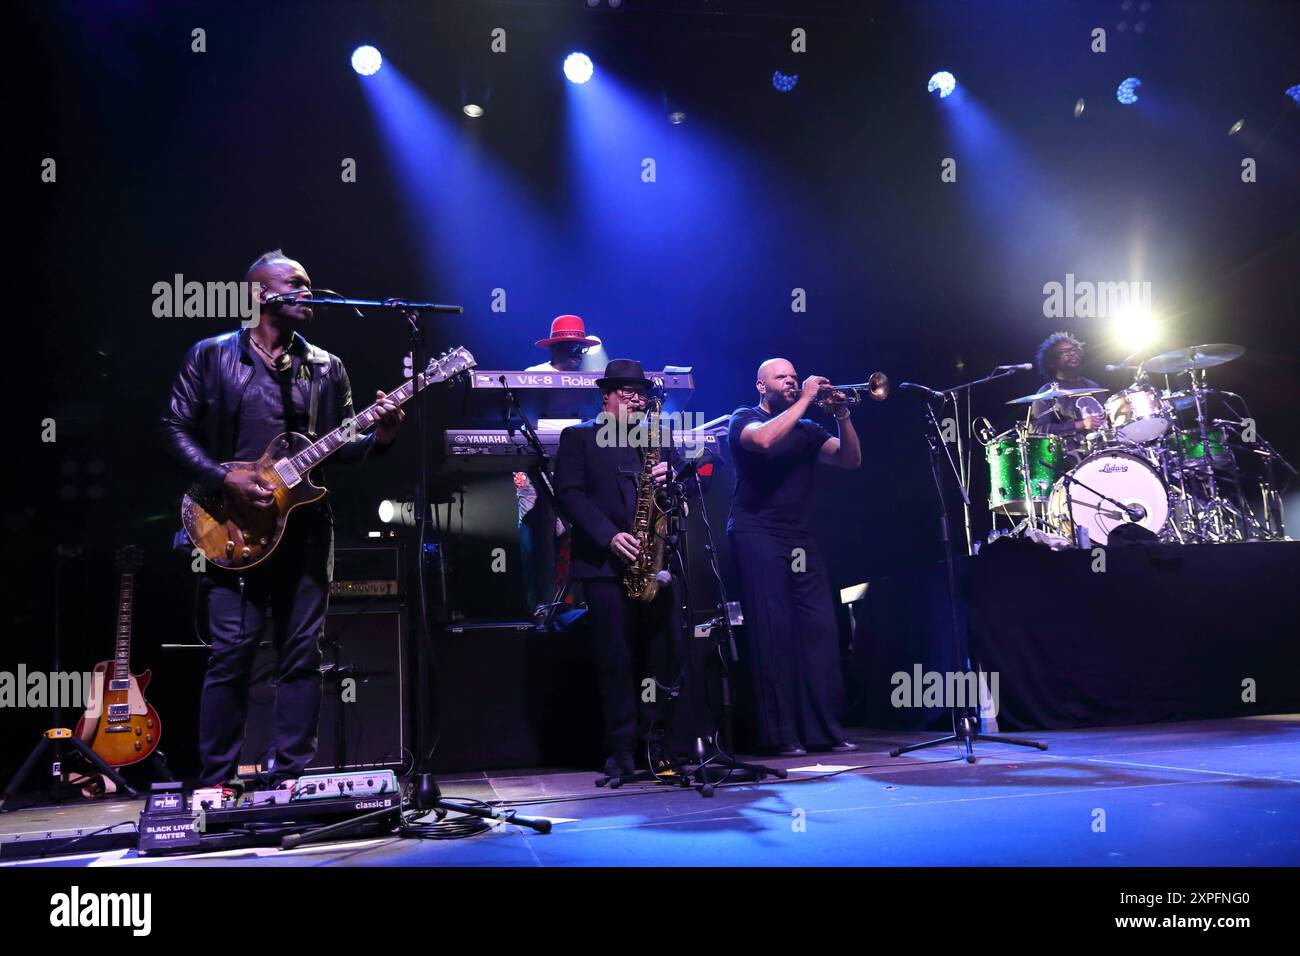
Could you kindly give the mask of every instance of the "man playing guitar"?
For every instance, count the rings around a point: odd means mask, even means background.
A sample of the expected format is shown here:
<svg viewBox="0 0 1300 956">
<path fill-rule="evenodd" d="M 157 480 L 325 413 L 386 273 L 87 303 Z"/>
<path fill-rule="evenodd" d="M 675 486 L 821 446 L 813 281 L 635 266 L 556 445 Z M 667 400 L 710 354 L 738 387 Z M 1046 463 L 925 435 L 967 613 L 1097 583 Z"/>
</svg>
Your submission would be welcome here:
<svg viewBox="0 0 1300 956">
<path fill-rule="evenodd" d="M 349 378 L 339 358 L 308 343 L 298 331 L 312 318 L 310 280 L 302 265 L 275 249 L 256 259 L 244 279 L 260 283 L 260 313 L 254 326 L 200 341 L 190 349 L 175 380 L 161 426 L 168 449 L 207 494 L 223 494 L 236 514 L 250 515 L 274 507 L 273 493 L 253 471 L 234 469 L 219 462 L 256 460 L 280 433 L 325 433 L 354 418 Z M 236 778 L 247 712 L 249 683 L 260 635 L 269 624 L 278 658 L 273 716 L 273 747 L 262 782 L 274 786 L 301 774 L 315 754 L 322 689 L 319 641 L 324 629 L 333 552 L 332 517 L 327 500 L 298 509 L 268 561 L 243 572 L 207 565 L 199 591 L 205 602 L 211 648 L 201 700 L 199 724 L 200 785 L 241 787 Z M 404 416 L 400 408 L 380 393 L 376 428 L 339 451 L 340 458 L 356 461 L 389 448 Z"/>
</svg>

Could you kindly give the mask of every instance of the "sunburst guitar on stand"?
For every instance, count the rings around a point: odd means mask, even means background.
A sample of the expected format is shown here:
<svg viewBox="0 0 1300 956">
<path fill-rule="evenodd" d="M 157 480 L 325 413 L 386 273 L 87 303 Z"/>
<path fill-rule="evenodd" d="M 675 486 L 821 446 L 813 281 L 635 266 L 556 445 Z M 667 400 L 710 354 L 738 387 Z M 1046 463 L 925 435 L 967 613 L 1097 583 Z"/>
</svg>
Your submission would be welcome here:
<svg viewBox="0 0 1300 956">
<path fill-rule="evenodd" d="M 134 676 L 129 668 L 135 594 L 135 573 L 141 562 L 139 548 L 128 546 L 118 551 L 119 591 L 114 659 L 97 663 L 92 673 L 91 687 L 86 711 L 75 729 L 76 736 L 83 740 L 111 767 L 120 767 L 136 763 L 149 757 L 157 748 L 162 731 L 159 715 L 143 695 L 152 677 L 151 669 Z"/>
<path fill-rule="evenodd" d="M 256 567 L 271 557 L 294 510 L 322 499 L 328 490 L 311 482 L 309 473 L 335 451 L 363 435 L 378 419 L 378 402 L 314 442 L 299 433 L 284 433 L 274 439 L 256 462 L 227 462 L 232 470 L 255 471 L 261 484 L 273 491 L 273 502 L 266 509 L 244 513 L 235 508 L 224 493 L 208 493 L 195 486 L 183 497 L 181 512 L 183 524 L 192 544 L 201 550 L 208 562 L 222 569 L 242 571 Z M 459 347 L 431 360 L 425 371 L 389 394 L 386 399 L 400 406 L 428 385 L 451 379 L 477 366 L 471 352 Z"/>
</svg>

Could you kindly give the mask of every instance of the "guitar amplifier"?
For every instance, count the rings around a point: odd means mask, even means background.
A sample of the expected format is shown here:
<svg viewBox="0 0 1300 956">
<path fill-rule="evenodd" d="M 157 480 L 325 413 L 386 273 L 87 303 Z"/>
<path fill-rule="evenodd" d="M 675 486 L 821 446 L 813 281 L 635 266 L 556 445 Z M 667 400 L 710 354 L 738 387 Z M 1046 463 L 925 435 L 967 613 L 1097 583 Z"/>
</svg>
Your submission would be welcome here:
<svg viewBox="0 0 1300 956">
<path fill-rule="evenodd" d="M 390 545 L 374 547 L 338 547 L 334 553 L 334 572 L 329 591 L 332 600 L 362 600 L 380 597 L 398 597 L 404 592 L 401 571 L 401 549 Z"/>
<path fill-rule="evenodd" d="M 322 673 L 324 684 L 316 756 L 307 769 L 313 771 L 400 767 L 411 744 L 407 705 L 406 604 L 382 598 L 360 605 L 332 606 L 327 614 L 322 645 Z M 240 764 L 241 776 L 264 770 L 273 745 L 272 723 L 277 657 L 269 640 L 259 647 L 249 694 L 248 718 Z"/>
</svg>

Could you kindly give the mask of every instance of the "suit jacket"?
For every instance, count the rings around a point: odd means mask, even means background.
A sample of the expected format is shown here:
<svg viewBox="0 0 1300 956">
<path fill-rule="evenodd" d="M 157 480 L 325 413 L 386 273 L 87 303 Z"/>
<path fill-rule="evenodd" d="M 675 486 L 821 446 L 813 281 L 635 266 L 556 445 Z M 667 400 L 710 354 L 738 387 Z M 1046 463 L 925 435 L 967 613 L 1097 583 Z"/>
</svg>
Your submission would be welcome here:
<svg viewBox="0 0 1300 956">
<path fill-rule="evenodd" d="M 634 520 L 637 489 L 643 467 L 642 448 L 598 444 L 599 422 L 592 420 L 562 430 L 555 460 L 555 487 L 561 508 L 574 527 L 569 574 L 578 580 L 621 576 L 625 563 L 613 556 L 608 545 L 616 533 L 631 530 Z M 686 462 L 677 450 L 664 448 L 663 459 L 671 461 L 675 470 L 680 470 Z"/>
<path fill-rule="evenodd" d="M 638 449 L 630 447 L 600 447 L 596 439 L 599 428 L 594 420 L 563 429 L 555 459 L 555 488 L 562 509 L 574 526 L 569 575 L 576 579 L 620 576 L 625 565 L 610 553 L 609 544 L 617 532 L 630 530 L 634 519 L 636 491 L 642 468 L 642 459 Z"/>
</svg>

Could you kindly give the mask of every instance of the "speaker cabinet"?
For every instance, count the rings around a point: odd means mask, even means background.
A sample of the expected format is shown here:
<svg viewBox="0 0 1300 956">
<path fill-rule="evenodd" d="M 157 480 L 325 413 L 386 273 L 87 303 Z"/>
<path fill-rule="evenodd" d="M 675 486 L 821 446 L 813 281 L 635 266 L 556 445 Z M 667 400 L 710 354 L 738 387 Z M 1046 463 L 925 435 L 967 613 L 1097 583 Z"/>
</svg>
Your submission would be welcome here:
<svg viewBox="0 0 1300 956">
<path fill-rule="evenodd" d="M 410 745 L 407 715 L 406 607 L 403 602 L 379 600 L 361 603 L 345 603 L 329 608 L 322 645 L 323 692 L 316 757 L 309 766 L 309 770 L 358 769 L 402 766 Z M 269 639 L 259 647 L 250 688 L 249 710 L 240 769 L 241 774 L 251 774 L 265 768 L 272 744 L 272 714 L 275 691 L 276 655 Z"/>
</svg>

